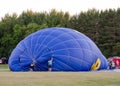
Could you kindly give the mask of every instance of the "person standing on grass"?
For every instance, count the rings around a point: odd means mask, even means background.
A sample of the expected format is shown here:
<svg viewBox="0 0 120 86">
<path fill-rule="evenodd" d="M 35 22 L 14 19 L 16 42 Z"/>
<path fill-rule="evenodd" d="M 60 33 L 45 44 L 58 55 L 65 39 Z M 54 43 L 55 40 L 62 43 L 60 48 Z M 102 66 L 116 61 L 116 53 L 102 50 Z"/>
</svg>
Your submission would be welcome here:
<svg viewBox="0 0 120 86">
<path fill-rule="evenodd" d="M 48 61 L 48 71 L 52 72 L 50 71 L 52 71 L 52 66 L 53 58 L 50 58 Z"/>
</svg>

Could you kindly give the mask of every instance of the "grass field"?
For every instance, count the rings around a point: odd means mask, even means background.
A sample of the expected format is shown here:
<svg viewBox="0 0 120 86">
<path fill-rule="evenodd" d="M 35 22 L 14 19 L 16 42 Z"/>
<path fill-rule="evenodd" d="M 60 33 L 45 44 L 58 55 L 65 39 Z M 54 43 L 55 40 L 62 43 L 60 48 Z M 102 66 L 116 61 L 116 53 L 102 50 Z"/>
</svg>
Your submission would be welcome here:
<svg viewBox="0 0 120 86">
<path fill-rule="evenodd" d="M 120 72 L 10 72 L 7 65 L 0 65 L 0 86 L 120 86 Z"/>
<path fill-rule="evenodd" d="M 0 64 L 0 72 L 8 72 L 9 70 L 8 65 L 6 64 L 4 65 Z"/>
</svg>

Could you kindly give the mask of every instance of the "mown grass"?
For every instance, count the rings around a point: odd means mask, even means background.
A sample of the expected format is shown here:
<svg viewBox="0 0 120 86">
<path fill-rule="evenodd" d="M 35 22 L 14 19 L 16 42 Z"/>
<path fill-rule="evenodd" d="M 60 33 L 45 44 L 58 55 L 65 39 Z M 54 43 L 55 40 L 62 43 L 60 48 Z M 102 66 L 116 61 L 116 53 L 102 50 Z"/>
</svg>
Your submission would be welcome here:
<svg viewBox="0 0 120 86">
<path fill-rule="evenodd" d="M 6 71 L 4 72 L 0 72 L 0 86 L 120 86 L 120 73 L 118 72 L 10 72 Z M 6 69 L 7 69 L 6 65 L 5 68 Z"/>
<path fill-rule="evenodd" d="M 7 64 L 0 64 L 0 72 L 8 72 L 9 70 L 9 68 Z"/>
</svg>

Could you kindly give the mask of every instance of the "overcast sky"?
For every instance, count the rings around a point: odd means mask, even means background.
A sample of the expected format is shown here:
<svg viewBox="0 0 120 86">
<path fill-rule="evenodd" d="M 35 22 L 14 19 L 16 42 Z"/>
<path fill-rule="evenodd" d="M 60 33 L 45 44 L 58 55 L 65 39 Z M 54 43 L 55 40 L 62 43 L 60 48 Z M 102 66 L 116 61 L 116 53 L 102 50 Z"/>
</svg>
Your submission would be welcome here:
<svg viewBox="0 0 120 86">
<path fill-rule="evenodd" d="M 68 11 L 71 15 L 79 13 L 82 11 L 88 11 L 86 10 L 94 8 L 98 10 L 103 10 L 107 9 L 112 8 L 116 9 L 120 7 L 120 0 L 1 0 L 0 3 L 0 18 L 4 16 L 6 13 L 13 14 L 14 12 L 18 14 L 18 15 L 22 13 L 24 11 L 29 10 L 40 12 L 45 11 L 49 12 L 52 9 L 57 9 L 55 10 L 60 11 L 62 10 L 64 12 Z"/>
</svg>

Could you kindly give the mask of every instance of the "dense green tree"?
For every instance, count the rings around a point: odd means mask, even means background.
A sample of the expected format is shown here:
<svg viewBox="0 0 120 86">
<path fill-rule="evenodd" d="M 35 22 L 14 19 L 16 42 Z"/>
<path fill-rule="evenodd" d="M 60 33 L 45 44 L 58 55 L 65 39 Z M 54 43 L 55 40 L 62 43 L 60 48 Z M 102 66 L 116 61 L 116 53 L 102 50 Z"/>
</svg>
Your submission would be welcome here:
<svg viewBox="0 0 120 86">
<path fill-rule="evenodd" d="M 89 10 L 85 12 L 81 12 L 75 15 L 70 16 L 69 12 L 64 12 L 60 11 L 58 12 L 57 10 L 53 9 L 49 12 L 43 11 L 45 12 L 34 12 L 31 10 L 23 11 L 19 16 L 15 13 L 13 13 L 13 15 L 6 14 L 1 20 L 0 23 L 0 57 L 7 56 L 5 57 L 9 57 L 12 51 L 20 41 L 30 34 L 41 29 L 49 27 L 67 27 L 72 28 L 87 35 L 89 37 L 96 43 L 101 50 L 103 54 L 107 57 L 114 56 L 120 56 L 120 8 L 116 9 L 118 10 L 112 9 L 105 10 L 103 11 L 99 11 L 95 9 L 89 9 Z"/>
</svg>

